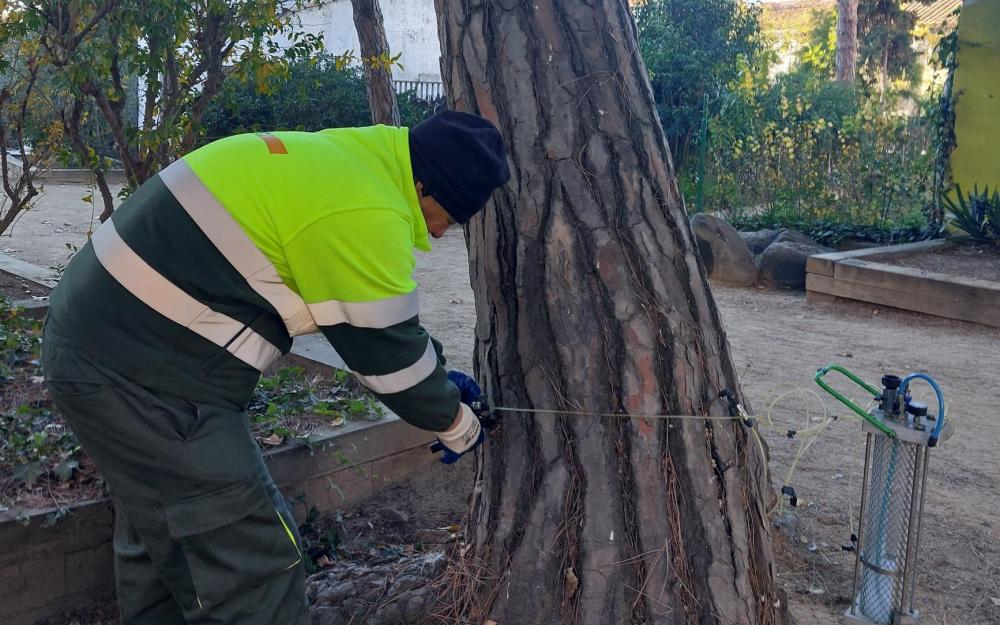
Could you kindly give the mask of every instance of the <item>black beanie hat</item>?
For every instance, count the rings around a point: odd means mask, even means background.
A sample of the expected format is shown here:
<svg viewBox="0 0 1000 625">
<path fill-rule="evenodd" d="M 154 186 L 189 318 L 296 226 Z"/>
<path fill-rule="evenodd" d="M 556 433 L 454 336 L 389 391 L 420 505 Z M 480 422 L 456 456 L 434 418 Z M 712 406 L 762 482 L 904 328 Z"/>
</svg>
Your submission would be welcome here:
<svg viewBox="0 0 1000 625">
<path fill-rule="evenodd" d="M 472 216 L 483 208 L 494 190 L 507 182 L 510 177 L 505 146 L 498 131 L 491 122 L 479 116 L 455 111 L 444 111 L 429 118 L 410 129 L 409 140 L 414 180 L 422 183 L 426 194 L 438 201 L 457 223 L 466 224 Z"/>
</svg>

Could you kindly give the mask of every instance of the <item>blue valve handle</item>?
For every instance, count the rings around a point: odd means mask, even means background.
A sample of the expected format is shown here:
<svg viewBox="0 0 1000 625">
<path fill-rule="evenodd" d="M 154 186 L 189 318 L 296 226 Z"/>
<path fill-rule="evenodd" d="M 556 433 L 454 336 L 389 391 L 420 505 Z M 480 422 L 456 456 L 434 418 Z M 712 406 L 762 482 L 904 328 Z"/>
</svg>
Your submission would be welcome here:
<svg viewBox="0 0 1000 625">
<path fill-rule="evenodd" d="M 932 447 L 936 446 L 945 422 L 945 404 L 942 392 L 937 382 L 929 375 L 922 373 L 911 373 L 903 378 L 900 384 L 900 394 L 905 398 L 907 394 L 909 382 L 916 379 L 924 380 L 931 386 L 935 393 L 938 404 L 938 413 L 935 419 L 935 425 L 928 439 L 928 446 Z"/>
</svg>

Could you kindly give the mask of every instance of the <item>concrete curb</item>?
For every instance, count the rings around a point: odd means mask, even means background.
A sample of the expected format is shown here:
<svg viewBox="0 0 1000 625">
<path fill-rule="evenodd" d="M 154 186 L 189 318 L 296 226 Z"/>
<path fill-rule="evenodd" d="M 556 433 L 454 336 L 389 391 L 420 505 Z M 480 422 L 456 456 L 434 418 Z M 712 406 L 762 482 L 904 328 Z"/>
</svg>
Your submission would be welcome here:
<svg viewBox="0 0 1000 625">
<path fill-rule="evenodd" d="M 90 169 L 68 168 L 53 168 L 41 170 L 36 177 L 46 183 L 61 184 L 95 183 L 93 173 Z M 126 180 L 124 169 L 111 169 L 104 172 L 107 184 L 124 184 Z M 17 170 L 17 176 L 23 169 L 23 163 L 18 157 L 8 156 L 8 161 L 11 168 Z"/>
<path fill-rule="evenodd" d="M 46 287 L 53 288 L 58 284 L 58 275 L 55 271 L 26 262 L 6 254 L 0 253 L 0 270 L 11 274 L 20 278 Z"/>
</svg>

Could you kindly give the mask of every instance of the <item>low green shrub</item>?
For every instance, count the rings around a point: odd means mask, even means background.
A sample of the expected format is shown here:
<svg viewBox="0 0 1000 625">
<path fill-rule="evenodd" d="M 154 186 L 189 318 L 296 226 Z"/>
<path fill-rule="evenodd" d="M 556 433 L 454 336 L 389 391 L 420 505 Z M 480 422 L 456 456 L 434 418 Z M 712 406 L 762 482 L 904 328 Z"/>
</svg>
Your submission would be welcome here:
<svg viewBox="0 0 1000 625">
<path fill-rule="evenodd" d="M 714 94 L 723 86 L 737 80 L 745 67 L 762 65 L 771 54 L 758 20 L 760 13 L 759 5 L 738 0 L 648 0 L 632 3 L 638 31 L 640 49 L 648 72 L 658 114 L 670 146 L 675 165 L 681 169 L 698 155 L 697 140 L 703 117 L 703 107 L 707 104 L 710 114 L 717 114 L 719 105 L 717 99 L 706 97 Z"/>
<path fill-rule="evenodd" d="M 876 243 L 888 245 L 918 241 L 933 238 L 939 235 L 939 229 L 928 226 L 925 221 L 885 228 L 874 226 L 835 222 L 826 220 L 803 220 L 792 217 L 772 214 L 756 216 L 739 216 L 730 221 L 735 228 L 742 231 L 788 228 L 802 232 L 820 244 L 830 247 L 837 247 L 847 240 Z"/>
<path fill-rule="evenodd" d="M 932 203 L 934 172 L 933 130 L 923 115 L 907 116 L 886 110 L 857 92 L 831 82 L 814 82 L 792 73 L 770 82 L 748 84 L 727 94 L 720 114 L 711 120 L 703 207 L 734 219 L 742 215 L 779 215 L 790 221 L 817 221 L 875 227 L 881 230 L 915 226 L 916 216 Z M 689 194 L 694 190 L 694 174 L 687 172 L 682 188 Z"/>
<path fill-rule="evenodd" d="M 286 75 L 263 75 L 244 82 L 230 78 L 211 103 L 204 117 L 205 137 L 208 141 L 238 133 L 265 130 L 300 130 L 313 131 L 325 128 L 370 125 L 370 114 L 366 97 L 364 77 L 360 70 L 350 67 L 339 69 L 331 56 L 296 61 L 291 64 Z"/>
<path fill-rule="evenodd" d="M 65 497 L 65 489 L 72 488 L 87 496 L 100 491 L 100 481 L 92 467 L 85 460 L 78 439 L 65 425 L 45 392 L 40 358 L 41 346 L 41 323 L 24 315 L 24 311 L 13 306 L 0 296 L 0 508 L 17 508 L 19 502 L 26 501 L 34 507 L 57 504 L 50 495 L 54 491 Z M 45 523 L 53 523 L 62 516 L 57 514 L 47 519 Z"/>
<path fill-rule="evenodd" d="M 286 74 L 266 75 L 245 82 L 229 79 L 205 112 L 205 142 L 239 133 L 266 130 L 294 130 L 315 131 L 327 128 L 364 126 L 372 124 L 363 71 L 353 66 L 338 67 L 335 57 L 323 56 L 292 62 Z M 411 127 L 432 113 L 435 105 L 418 99 L 411 93 L 404 93 L 397 98 L 402 124 Z"/>
</svg>

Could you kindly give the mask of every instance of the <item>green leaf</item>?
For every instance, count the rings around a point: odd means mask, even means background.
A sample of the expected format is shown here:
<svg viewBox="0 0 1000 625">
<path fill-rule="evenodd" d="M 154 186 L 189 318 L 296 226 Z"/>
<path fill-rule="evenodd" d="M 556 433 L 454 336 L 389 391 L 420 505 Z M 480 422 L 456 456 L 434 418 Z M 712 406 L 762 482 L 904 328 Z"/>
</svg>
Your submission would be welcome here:
<svg viewBox="0 0 1000 625">
<path fill-rule="evenodd" d="M 15 466 L 12 475 L 13 479 L 24 483 L 26 487 L 30 488 L 34 486 L 37 480 L 47 472 L 42 462 L 38 461 L 34 461 L 21 465 Z"/>
<path fill-rule="evenodd" d="M 75 470 L 79 468 L 79 461 L 64 458 L 53 467 L 53 472 L 61 483 L 65 483 L 71 480 Z"/>
<path fill-rule="evenodd" d="M 330 402 L 321 402 L 314 405 L 311 410 L 315 414 L 319 416 L 340 416 L 340 411 L 335 408 Z"/>
<path fill-rule="evenodd" d="M 995 189 L 991 196 L 988 186 L 981 192 L 975 184 L 972 193 L 964 194 L 960 185 L 956 184 L 954 193 L 957 199 L 957 203 L 949 194 L 943 194 L 941 198 L 942 202 L 950 216 L 950 224 L 965 234 L 957 238 L 1000 246 L 1000 196 Z"/>
</svg>

